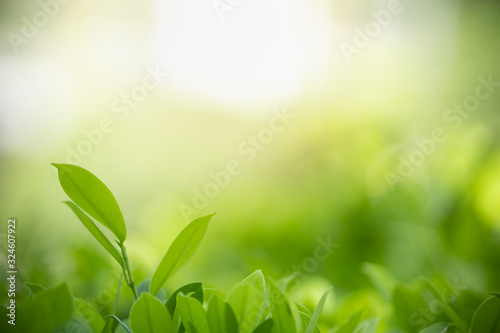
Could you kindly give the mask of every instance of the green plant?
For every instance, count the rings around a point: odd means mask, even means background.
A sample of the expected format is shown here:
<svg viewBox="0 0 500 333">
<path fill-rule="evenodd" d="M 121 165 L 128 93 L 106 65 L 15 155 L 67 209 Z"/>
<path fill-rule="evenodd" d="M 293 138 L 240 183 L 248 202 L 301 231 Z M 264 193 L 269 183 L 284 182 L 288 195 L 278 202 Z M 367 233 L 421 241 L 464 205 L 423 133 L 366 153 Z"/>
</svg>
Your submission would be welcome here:
<svg viewBox="0 0 500 333">
<path fill-rule="evenodd" d="M 33 283 L 25 283 L 30 292 L 30 299 L 20 305 L 19 311 L 27 320 L 20 321 L 18 328 L 20 332 L 43 333 L 47 332 L 148 333 L 320 333 L 320 319 L 331 288 L 325 291 L 312 313 L 304 306 L 289 299 L 287 291 L 290 277 L 275 282 L 272 278 L 266 278 L 260 270 L 253 273 L 234 287 L 226 298 L 215 291 L 204 289 L 202 282 L 189 283 L 179 288 L 165 299 L 161 292 L 165 283 L 187 263 L 201 243 L 213 214 L 202 216 L 189 223 L 173 241 L 150 280 L 145 280 L 136 287 L 125 245 L 127 231 L 123 216 L 111 191 L 95 176 L 81 167 L 64 164 L 53 164 L 58 170 L 59 180 L 63 189 L 72 201 L 65 202 L 87 229 L 119 265 L 122 271 L 113 306 L 110 312 L 103 315 L 89 302 L 73 296 L 65 282 L 49 289 Z M 477 308 L 469 326 L 448 303 L 445 296 L 429 279 L 419 279 L 408 284 L 401 284 L 380 266 L 366 263 L 363 269 L 379 290 L 379 295 L 391 301 L 394 308 L 392 318 L 396 325 L 407 332 L 436 333 L 448 332 L 473 333 L 500 333 L 500 293 L 494 293 Z M 332 333 L 371 333 L 387 329 L 387 325 L 379 325 L 381 318 L 374 316 L 374 312 L 367 308 L 345 307 L 349 313 L 345 320 L 336 320 Z M 417 309 L 425 309 L 437 303 L 442 307 L 442 314 L 421 329 L 411 319 Z M 126 282 L 134 297 L 126 316 L 120 317 L 117 308 L 120 298 L 122 279 Z M 101 231 L 96 222 L 109 230 L 115 238 L 116 245 Z"/>
</svg>

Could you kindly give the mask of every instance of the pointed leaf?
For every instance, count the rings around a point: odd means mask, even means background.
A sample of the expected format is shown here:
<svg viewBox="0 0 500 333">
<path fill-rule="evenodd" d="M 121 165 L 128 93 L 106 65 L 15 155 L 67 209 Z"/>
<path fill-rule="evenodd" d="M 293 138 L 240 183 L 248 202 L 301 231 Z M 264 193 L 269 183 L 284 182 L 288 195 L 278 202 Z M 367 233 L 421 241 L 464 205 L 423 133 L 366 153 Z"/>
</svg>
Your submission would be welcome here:
<svg viewBox="0 0 500 333">
<path fill-rule="evenodd" d="M 69 164 L 62 164 L 52 163 L 58 170 L 58 175 L 61 186 L 70 199 L 84 211 L 112 231 L 121 243 L 125 241 L 127 232 L 123 216 L 116 200 L 111 192 L 102 181 L 88 171 L 78 166 Z"/>
<path fill-rule="evenodd" d="M 323 295 L 318 304 L 311 318 L 311 322 L 309 324 L 305 333 L 313 333 L 316 328 L 318 321 L 322 311 L 328 295 L 332 287 L 330 287 Z"/>
<path fill-rule="evenodd" d="M 152 295 L 156 295 L 168 278 L 174 274 L 190 259 L 197 249 L 201 242 L 206 232 L 210 219 L 216 214 L 214 213 L 197 218 L 187 226 L 181 232 L 173 242 L 156 270 L 153 276 L 150 286 L 150 292 Z"/>
<path fill-rule="evenodd" d="M 234 311 L 240 326 L 240 333 L 245 333 L 252 332 L 259 324 L 262 318 L 265 305 L 266 285 L 264 277 L 261 271 L 259 269 L 245 279 L 233 289 L 227 300 Z"/>
<path fill-rule="evenodd" d="M 94 237 L 120 265 L 122 268 L 124 265 L 124 261 L 120 254 L 116 248 L 107 238 L 102 232 L 88 216 L 77 206 L 73 202 L 65 201 L 65 202 L 72 210 L 82 223 L 87 229 Z"/>
</svg>

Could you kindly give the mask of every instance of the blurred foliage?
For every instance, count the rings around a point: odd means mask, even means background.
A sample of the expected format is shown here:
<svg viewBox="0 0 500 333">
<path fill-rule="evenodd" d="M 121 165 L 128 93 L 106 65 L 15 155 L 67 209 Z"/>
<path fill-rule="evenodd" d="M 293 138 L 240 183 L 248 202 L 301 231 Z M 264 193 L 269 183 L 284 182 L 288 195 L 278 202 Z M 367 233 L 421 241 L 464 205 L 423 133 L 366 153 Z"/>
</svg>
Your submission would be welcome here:
<svg viewBox="0 0 500 333">
<path fill-rule="evenodd" d="M 460 290 L 449 304 L 466 325 L 489 291 L 500 291 L 500 140 L 500 88 L 454 130 L 442 120 L 445 111 L 475 92 L 480 76 L 500 81 L 499 4 L 493 1 L 463 1 L 460 8 L 451 51 L 438 42 L 430 46 L 411 33 L 425 28 L 425 15 L 408 22 L 402 33 L 406 42 L 377 58 L 365 57 L 348 66 L 342 61 L 332 65 L 323 85 L 311 85 L 284 106 L 297 117 L 251 160 L 237 152 L 240 144 L 269 125 L 273 107 L 282 108 L 280 102 L 247 112 L 175 90 L 156 92 L 124 121 L 109 111 L 109 96 L 86 97 L 85 103 L 72 112 L 66 110 L 52 115 L 23 116 L 23 123 L 35 123 L 21 130 L 28 143 L 10 146 L 6 140 L 0 150 L 1 218 L 15 217 L 18 222 L 17 258 L 19 267 L 18 298 L 25 299 L 30 294 L 22 283 L 31 282 L 52 287 L 65 280 L 74 296 L 90 301 L 102 314 L 110 311 L 119 277 L 119 268 L 87 233 L 68 209 L 58 202 L 65 199 L 49 162 L 66 160 L 68 146 L 74 149 L 85 137 L 81 131 L 94 129 L 105 116 L 113 120 L 116 127 L 79 164 L 100 175 L 119 201 L 129 229 L 128 249 L 137 282 L 151 277 L 166 247 L 186 224 L 179 205 L 192 205 L 194 189 L 201 190 L 212 181 L 210 173 L 223 171 L 230 160 L 237 160 L 243 169 L 199 213 L 218 212 L 218 220 L 210 226 L 202 251 L 166 287 L 169 294 L 188 282 L 204 281 L 205 286 L 229 294 L 230 287 L 258 268 L 276 280 L 297 271 L 299 278 L 290 291 L 292 298 L 312 310 L 328 285 L 334 286 L 321 317 L 323 327 L 333 327 L 347 321 L 355 312 L 365 309 L 367 318 L 382 318 L 378 326 L 381 332 L 414 331 L 425 324 L 449 320 L 443 312 L 427 318 L 419 312 L 433 297 L 418 278 L 427 277 L 441 293 Z M 447 139 L 408 177 L 391 188 L 385 173 L 398 171 L 400 159 L 415 150 L 415 140 L 427 140 L 435 128 L 445 128 Z M 339 246 L 326 258 L 312 263 L 319 240 L 329 239 Z M 133 296 L 126 290 L 118 312 L 125 319 Z M 0 303 L 7 303 L 5 272 L 1 271 Z M 2 29 L 8 31 L 21 7 L 12 6 L 11 20 L 2 23 Z M 435 56 L 423 57 L 417 50 L 431 50 Z M 88 91 L 98 95 L 90 77 Z M 75 118 L 63 131 L 60 121 L 65 125 L 68 118 Z M 407 319 L 417 312 L 414 326 Z M 428 11 L 433 11 L 429 2 L 423 2 Z M 2 109 L 2 120 L 11 117 Z M 421 30 L 430 40 L 432 32 Z M 4 268 L 6 254 L 0 260 Z"/>
</svg>

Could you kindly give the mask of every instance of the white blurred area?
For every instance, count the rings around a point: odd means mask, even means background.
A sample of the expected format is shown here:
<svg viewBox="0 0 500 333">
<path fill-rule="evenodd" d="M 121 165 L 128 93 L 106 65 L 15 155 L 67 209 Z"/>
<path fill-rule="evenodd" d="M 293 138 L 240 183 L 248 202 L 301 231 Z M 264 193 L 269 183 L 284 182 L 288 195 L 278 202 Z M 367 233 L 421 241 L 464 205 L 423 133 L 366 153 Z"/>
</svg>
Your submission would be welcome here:
<svg viewBox="0 0 500 333">
<path fill-rule="evenodd" d="M 148 66 L 160 66 L 172 75 L 155 94 L 175 95 L 235 111 L 271 110 L 274 106 L 290 104 L 307 95 L 319 91 L 328 96 L 327 104 L 336 100 L 344 103 L 379 106 L 395 96 L 406 95 L 415 88 L 420 97 L 434 94 L 448 76 L 453 59 L 459 2 L 449 0 L 441 2 L 401 2 L 404 9 L 351 63 L 347 62 L 339 47 L 341 42 L 352 42 L 356 29 L 372 19 L 371 11 L 384 8 L 386 2 L 354 3 L 346 1 L 262 0 L 220 1 L 233 6 L 222 18 L 214 6 L 215 1 L 197 0 L 162 0 L 136 1 L 124 3 L 117 1 L 100 1 L 71 2 L 60 6 L 57 14 L 26 44 L 20 45 L 18 53 L 14 52 L 5 37 L 0 48 L 0 75 L 1 149 L 9 151 L 25 148 L 32 153 L 34 147 L 60 145 L 71 132 L 80 131 L 84 122 L 94 116 L 110 114 L 110 106 L 114 100 L 140 82 Z M 42 9 L 34 2 L 13 13 L 0 27 L 1 33 L 5 36 L 10 32 L 21 33 L 23 15 L 29 18 Z"/>
</svg>

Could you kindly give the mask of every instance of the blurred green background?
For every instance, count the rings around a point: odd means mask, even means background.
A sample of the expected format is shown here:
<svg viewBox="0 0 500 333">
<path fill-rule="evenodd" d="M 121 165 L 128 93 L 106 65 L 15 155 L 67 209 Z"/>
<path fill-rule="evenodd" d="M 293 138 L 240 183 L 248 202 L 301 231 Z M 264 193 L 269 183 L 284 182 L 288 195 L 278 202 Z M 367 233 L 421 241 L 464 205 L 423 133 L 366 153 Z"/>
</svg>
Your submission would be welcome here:
<svg viewBox="0 0 500 333">
<path fill-rule="evenodd" d="M 402 282 L 421 276 L 457 283 L 480 295 L 500 288 L 500 167 L 499 132 L 500 84 L 484 86 L 483 81 L 500 82 L 500 3 L 493 1 L 401 1 L 401 11 L 350 58 L 342 52 L 343 42 L 353 45 L 359 30 L 389 5 L 383 1 L 243 1 L 221 19 L 210 1 L 94 1 L 57 3 L 57 12 L 31 37 L 13 47 L 13 33 L 22 36 L 23 16 L 29 20 L 42 9 L 37 1 L 0 2 L 0 139 L 1 219 L 17 218 L 17 258 L 21 281 L 51 286 L 65 279 L 77 296 L 97 298 L 115 285 L 119 270 L 61 201 L 66 200 L 51 162 L 76 163 L 94 173 L 111 189 L 120 204 L 129 229 L 128 252 L 138 281 L 151 275 L 173 239 L 190 219 L 183 212 L 187 205 L 195 210 L 192 216 L 218 211 L 195 258 L 167 284 L 170 291 L 186 282 L 202 280 L 206 285 L 228 293 L 230 286 L 258 268 L 274 278 L 284 277 L 313 256 L 319 239 L 330 239 L 339 246 L 324 260 L 318 261 L 299 285 L 296 297 L 311 306 L 328 285 L 334 285 L 335 296 L 328 311 L 332 313 L 346 303 L 382 304 L 363 268 L 365 261 L 381 265 Z M 142 85 L 150 68 L 170 73 L 135 106 L 116 111 L 122 97 Z M 211 173 L 220 173 L 235 159 L 241 169 L 204 204 L 195 207 L 196 194 L 213 181 Z M 280 131 L 268 131 L 277 111 L 292 115 Z M 104 118 L 112 125 L 108 133 L 96 132 Z M 436 128 L 445 141 L 429 143 Z M 473 112 L 454 112 L 455 105 L 474 108 Z M 478 90 L 488 97 L 474 99 Z M 7 226 L 0 233 L 5 244 Z"/>
</svg>

